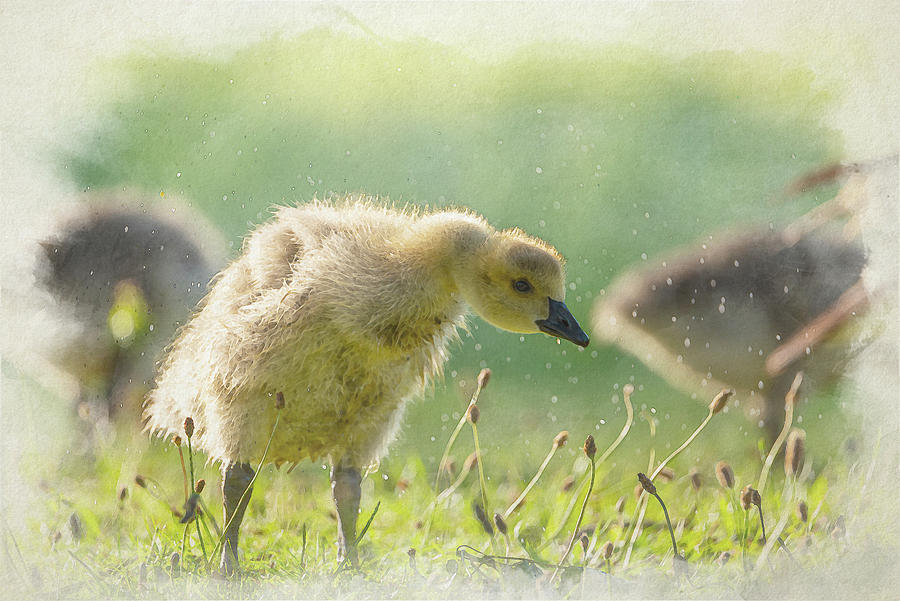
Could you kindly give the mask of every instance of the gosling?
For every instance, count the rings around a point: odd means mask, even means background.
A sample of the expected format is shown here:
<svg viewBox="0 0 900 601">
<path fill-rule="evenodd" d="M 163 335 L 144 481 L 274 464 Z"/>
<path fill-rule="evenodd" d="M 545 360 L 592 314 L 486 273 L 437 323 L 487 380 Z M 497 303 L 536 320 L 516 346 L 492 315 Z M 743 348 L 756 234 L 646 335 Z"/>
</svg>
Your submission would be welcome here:
<svg viewBox="0 0 900 601">
<path fill-rule="evenodd" d="M 449 346 L 470 309 L 496 327 L 519 333 L 545 333 L 585 347 L 590 340 L 565 305 L 564 260 L 552 246 L 517 229 L 497 231 L 478 215 L 464 211 L 419 212 L 389 208 L 370 197 L 353 196 L 278 209 L 273 220 L 257 228 L 245 241 L 242 254 L 216 277 L 206 298 L 170 348 L 144 409 L 148 430 L 166 437 L 180 432 L 186 416 L 196 424 L 192 441 L 222 466 L 226 531 L 220 567 L 228 575 L 238 569 L 238 530 L 252 491 L 252 460 L 259 461 L 271 436 L 267 460 L 279 464 L 327 458 L 331 464 L 331 486 L 338 517 L 338 559 L 358 563 L 355 538 L 362 468 L 381 457 L 398 430 L 406 404 L 442 373 Z M 283 396 L 285 407 L 276 410 L 276 399 Z M 272 435 L 277 410 L 281 420 Z"/>
</svg>

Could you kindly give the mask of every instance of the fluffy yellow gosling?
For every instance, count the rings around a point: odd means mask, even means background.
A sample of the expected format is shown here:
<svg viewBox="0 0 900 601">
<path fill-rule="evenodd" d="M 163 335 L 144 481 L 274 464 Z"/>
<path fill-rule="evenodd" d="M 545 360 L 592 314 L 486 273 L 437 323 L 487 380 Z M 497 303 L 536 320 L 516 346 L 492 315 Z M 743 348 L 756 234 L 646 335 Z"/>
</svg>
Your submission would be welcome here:
<svg viewBox="0 0 900 601">
<path fill-rule="evenodd" d="M 277 464 L 328 457 L 332 465 L 332 491 L 337 508 L 339 557 L 356 563 L 355 534 L 360 495 L 361 468 L 382 456 L 398 429 L 406 403 L 442 372 L 450 344 L 470 309 L 496 327 L 519 333 L 544 332 L 586 347 L 589 339 L 565 306 L 564 260 L 551 246 L 516 229 L 497 231 L 476 214 L 453 210 L 425 213 L 387 208 L 366 197 L 347 198 L 279 209 L 272 220 L 256 229 L 245 241 L 242 255 L 220 273 L 193 318 L 179 334 L 162 365 L 155 389 L 149 394 L 145 410 L 148 430 L 165 437 L 179 432 L 186 417 L 194 418 L 194 443 L 222 465 L 226 531 L 221 567 L 228 574 L 237 568 L 238 529 L 250 494 L 243 495 L 254 474 L 249 462 L 260 459 L 276 418 L 275 396 L 281 391 L 286 401 L 267 458 Z"/>
</svg>

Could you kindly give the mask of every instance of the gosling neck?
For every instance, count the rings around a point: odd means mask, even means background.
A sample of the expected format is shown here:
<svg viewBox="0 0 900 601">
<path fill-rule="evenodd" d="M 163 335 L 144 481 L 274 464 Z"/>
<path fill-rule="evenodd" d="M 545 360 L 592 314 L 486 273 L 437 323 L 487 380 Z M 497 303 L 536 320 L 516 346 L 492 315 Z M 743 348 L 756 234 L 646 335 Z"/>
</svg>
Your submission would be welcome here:
<svg viewBox="0 0 900 601">
<path fill-rule="evenodd" d="M 423 218 L 415 229 L 414 235 L 420 250 L 419 254 L 424 267 L 430 270 L 447 292 L 455 294 L 460 292 L 459 282 L 466 280 L 465 275 L 477 272 L 479 259 L 488 246 L 493 245 L 496 231 L 482 219 L 474 215 L 456 212 L 433 213 Z"/>
</svg>

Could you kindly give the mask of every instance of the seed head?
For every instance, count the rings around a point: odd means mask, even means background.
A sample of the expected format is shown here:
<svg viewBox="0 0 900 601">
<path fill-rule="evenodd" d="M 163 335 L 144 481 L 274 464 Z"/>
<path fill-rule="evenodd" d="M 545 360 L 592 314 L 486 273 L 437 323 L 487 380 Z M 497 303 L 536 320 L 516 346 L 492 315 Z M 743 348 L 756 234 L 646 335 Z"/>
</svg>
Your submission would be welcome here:
<svg viewBox="0 0 900 601">
<path fill-rule="evenodd" d="M 801 429 L 792 429 L 788 436 L 785 453 L 785 472 L 788 477 L 799 475 L 800 469 L 802 468 L 805 456 L 805 432 Z"/>
<path fill-rule="evenodd" d="M 73 512 L 69 517 L 68 524 L 71 535 L 74 540 L 81 540 L 85 535 L 85 529 L 82 521 L 77 512 Z"/>
<path fill-rule="evenodd" d="M 613 543 L 610 541 L 608 541 L 601 547 L 600 552 L 601 556 L 606 560 L 608 560 L 611 558 L 613 551 Z"/>
<path fill-rule="evenodd" d="M 477 466 L 478 462 L 478 458 L 477 453 L 474 452 L 468 456 L 463 467 L 467 470 L 473 469 Z"/>
<path fill-rule="evenodd" d="M 761 495 L 759 491 L 751 488 L 751 500 L 750 498 L 751 503 L 761 509 Z"/>
<path fill-rule="evenodd" d="M 484 389 L 488 384 L 490 380 L 492 371 L 488 368 L 483 368 L 479 373 L 477 377 L 477 384 L 479 388 Z"/>
<path fill-rule="evenodd" d="M 664 467 L 659 473 L 657 477 L 663 481 L 668 482 L 672 481 L 675 477 L 675 471 L 668 467 Z"/>
<path fill-rule="evenodd" d="M 477 424 L 480 416 L 480 411 L 477 405 L 473 404 L 468 407 L 467 413 L 467 421 L 472 424 Z"/>
<path fill-rule="evenodd" d="M 732 389 L 723 389 L 717 394 L 709 404 L 709 408 L 713 415 L 722 411 L 730 397 L 736 392 Z"/>
<path fill-rule="evenodd" d="M 407 552 L 409 565 L 411 569 L 415 570 L 416 566 L 416 557 L 417 553 L 415 548 L 409 548 Z"/>
<path fill-rule="evenodd" d="M 473 510 L 476 518 L 481 524 L 483 528 L 487 534 L 492 536 L 494 532 L 493 527 L 484 510 L 482 506 L 478 503 L 473 503 Z"/>
<path fill-rule="evenodd" d="M 702 485 L 702 478 L 700 474 L 696 469 L 692 469 L 689 475 L 690 479 L 691 485 L 695 491 L 699 491 Z"/>
<path fill-rule="evenodd" d="M 729 551 L 723 551 L 718 557 L 716 561 L 720 565 L 718 566 L 723 566 L 728 563 L 732 555 Z"/>
<path fill-rule="evenodd" d="M 118 498 L 120 502 L 124 501 L 127 497 L 128 493 L 128 489 L 127 486 L 123 486 L 120 490 L 119 493 Z"/>
<path fill-rule="evenodd" d="M 173 552 L 170 558 L 170 567 L 172 571 L 172 574 L 176 576 L 180 574 L 181 560 L 181 555 L 177 552 Z"/>
<path fill-rule="evenodd" d="M 172 440 L 173 444 L 177 447 L 181 447 L 182 443 L 182 439 L 181 436 L 177 434 L 173 436 Z"/>
<path fill-rule="evenodd" d="M 283 393 L 279 390 L 276 394 L 276 401 L 275 406 L 276 410 L 284 409 L 285 405 L 285 401 Z"/>
<path fill-rule="evenodd" d="M 650 494 L 656 495 L 657 491 L 656 488 L 652 481 L 643 473 L 638 473 L 637 476 L 641 486 L 644 490 Z"/>
<path fill-rule="evenodd" d="M 135 476 L 134 480 L 136 484 L 137 485 L 142 488 L 146 488 L 146 482 L 144 478 L 139 474 Z"/>
<path fill-rule="evenodd" d="M 752 491 L 751 486 L 747 485 L 741 489 L 740 496 L 740 504 L 743 510 L 748 511 L 751 505 Z"/>
<path fill-rule="evenodd" d="M 198 479 L 195 485 L 195 491 L 198 495 L 199 494 L 204 490 L 205 484 L 205 479 Z"/>
<path fill-rule="evenodd" d="M 495 525 L 502 535 L 506 536 L 508 532 L 508 528 L 506 523 L 502 516 L 498 513 L 496 511 L 493 515 L 493 520 Z"/>
<path fill-rule="evenodd" d="M 566 443 L 569 436 L 569 431 L 564 430 L 559 432 L 554 439 L 553 446 L 554 448 L 558 448 L 563 447 Z"/>
<path fill-rule="evenodd" d="M 579 541 L 582 547 L 583 553 L 586 555 L 590 540 L 586 533 L 582 533 L 579 539 Z"/>
<path fill-rule="evenodd" d="M 575 483 L 575 479 L 572 475 L 565 477 L 561 488 L 562 492 L 566 492 L 570 491 L 573 487 Z"/>
<path fill-rule="evenodd" d="M 715 473 L 720 484 L 723 488 L 732 489 L 734 486 L 734 473 L 730 465 L 723 460 L 718 462 L 715 467 Z"/>
<path fill-rule="evenodd" d="M 806 523 L 808 519 L 808 507 L 806 501 L 800 501 L 797 506 L 797 512 L 799 517 L 802 522 Z"/>
<path fill-rule="evenodd" d="M 845 519 L 843 515 L 839 515 L 835 521 L 831 531 L 831 536 L 835 539 L 839 539 L 844 537 L 846 533 L 846 528 Z"/>
<path fill-rule="evenodd" d="M 585 441 L 583 448 L 584 453 L 589 459 L 593 459 L 596 454 L 597 448 L 594 439 L 592 435 L 588 435 Z"/>
<path fill-rule="evenodd" d="M 190 439 L 194 432 L 194 420 L 189 416 L 184 419 L 184 431 L 188 439 Z"/>
</svg>

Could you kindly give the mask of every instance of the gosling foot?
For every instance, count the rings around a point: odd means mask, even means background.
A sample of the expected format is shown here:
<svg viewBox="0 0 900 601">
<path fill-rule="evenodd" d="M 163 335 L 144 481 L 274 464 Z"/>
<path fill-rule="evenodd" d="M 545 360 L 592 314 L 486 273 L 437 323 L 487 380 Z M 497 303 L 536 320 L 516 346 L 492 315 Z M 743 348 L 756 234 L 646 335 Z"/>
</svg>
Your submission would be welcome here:
<svg viewBox="0 0 900 601">
<path fill-rule="evenodd" d="M 246 463 L 232 463 L 223 467 L 223 485 L 225 537 L 223 543 L 220 565 L 221 572 L 226 578 L 239 572 L 238 549 L 239 529 L 252 492 L 251 482 L 255 471 Z"/>
<path fill-rule="evenodd" d="M 356 527 L 361 495 L 361 474 L 359 468 L 339 464 L 332 468 L 331 477 L 333 498 L 337 509 L 338 525 L 338 562 L 347 562 L 354 567 L 358 566 L 358 556 L 356 544 Z"/>
</svg>

